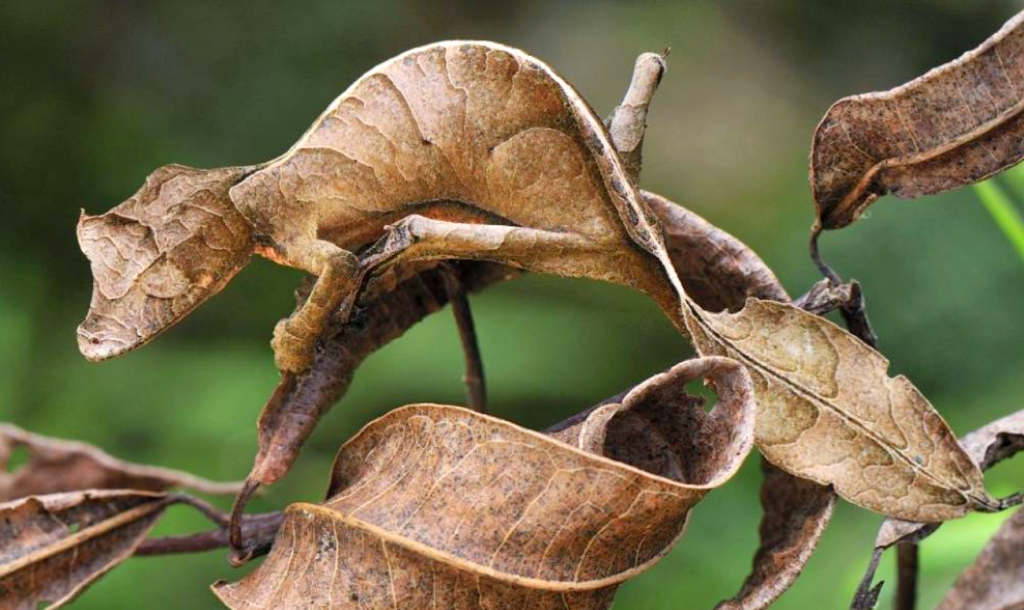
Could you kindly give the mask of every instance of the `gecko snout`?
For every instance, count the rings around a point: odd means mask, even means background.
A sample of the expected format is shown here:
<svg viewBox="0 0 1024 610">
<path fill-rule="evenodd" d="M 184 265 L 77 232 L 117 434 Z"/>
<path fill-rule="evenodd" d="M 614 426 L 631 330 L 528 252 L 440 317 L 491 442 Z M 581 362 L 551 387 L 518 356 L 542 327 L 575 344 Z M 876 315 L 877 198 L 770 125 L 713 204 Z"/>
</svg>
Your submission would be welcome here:
<svg viewBox="0 0 1024 610">
<path fill-rule="evenodd" d="M 250 168 L 232 168 L 205 170 L 170 164 L 153 172 L 135 195 L 103 215 L 90 216 L 83 212 L 78 225 L 79 245 L 90 261 L 94 281 L 89 313 L 78 329 L 78 342 L 81 353 L 91 360 L 101 360 L 116 356 L 145 343 L 175 323 L 222 289 L 249 260 L 255 247 L 252 227 L 231 202 L 228 191 Z"/>
</svg>

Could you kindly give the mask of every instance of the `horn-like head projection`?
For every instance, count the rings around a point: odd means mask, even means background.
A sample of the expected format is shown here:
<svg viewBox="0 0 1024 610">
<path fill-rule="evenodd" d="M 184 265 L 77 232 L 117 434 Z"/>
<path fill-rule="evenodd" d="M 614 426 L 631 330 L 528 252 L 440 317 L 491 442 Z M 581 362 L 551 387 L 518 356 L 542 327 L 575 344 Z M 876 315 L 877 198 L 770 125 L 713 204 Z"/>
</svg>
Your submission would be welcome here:
<svg viewBox="0 0 1024 610">
<path fill-rule="evenodd" d="M 90 360 L 106 359 L 142 345 L 173 324 L 220 290 L 250 260 L 253 250 L 253 231 L 250 224 L 235 207 L 228 196 L 228 190 L 252 169 L 246 167 L 203 170 L 171 164 L 154 171 L 133 197 L 99 217 L 82 214 L 78 227 L 78 237 L 81 248 L 90 261 L 95 284 L 88 316 L 77 330 L 80 351 Z"/>
</svg>

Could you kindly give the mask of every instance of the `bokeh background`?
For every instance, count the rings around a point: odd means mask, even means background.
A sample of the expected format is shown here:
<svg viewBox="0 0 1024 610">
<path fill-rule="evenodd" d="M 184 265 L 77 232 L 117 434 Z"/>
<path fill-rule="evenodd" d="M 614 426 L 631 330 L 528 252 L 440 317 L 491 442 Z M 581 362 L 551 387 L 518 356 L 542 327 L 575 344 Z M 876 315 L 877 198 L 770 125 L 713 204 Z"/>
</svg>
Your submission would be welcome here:
<svg viewBox="0 0 1024 610">
<path fill-rule="evenodd" d="M 290 310 L 298 274 L 258 260 L 219 297 L 145 349 L 102 365 L 88 364 L 77 352 L 73 330 L 87 309 L 92 280 L 73 236 L 80 207 L 98 214 L 132 194 L 150 170 L 172 161 L 206 168 L 260 162 L 283 152 L 333 98 L 366 69 L 408 48 L 444 38 L 492 39 L 522 48 L 554 65 L 602 114 L 613 107 L 624 89 L 637 53 L 671 47 L 670 70 L 653 104 L 642 184 L 686 205 L 755 247 L 796 295 L 818 278 L 807 256 L 806 240 L 812 216 L 805 164 L 812 130 L 831 102 L 845 95 L 895 86 L 979 43 L 1021 7 L 1021 2 L 940 0 L 850 2 L 817 0 L 630 2 L 537 0 L 414 2 L 410 0 L 275 2 L 67 0 L 0 3 L 0 417 L 40 433 L 90 441 L 123 458 L 190 470 L 212 478 L 237 479 L 245 475 L 255 452 L 255 419 L 276 378 L 268 342 L 274 322 Z M 915 202 L 884 199 L 862 223 L 823 238 L 824 255 L 843 274 L 863 281 L 874 322 L 894 372 L 907 373 L 961 434 L 1024 404 L 1024 265 L 969 189 Z M 650 302 L 616 287 L 532 276 L 473 298 L 495 413 L 528 426 L 545 427 L 690 355 L 690 349 Z M 292 474 L 254 505 L 257 511 L 322 497 L 333 452 L 360 425 L 396 406 L 420 401 L 462 402 L 461 358 L 450 314 L 442 311 L 367 361 L 347 397 L 324 419 Z M 744 577 L 757 542 L 759 471 L 753 458 L 737 477 L 697 507 L 687 537 L 659 566 L 622 588 L 616 609 L 706 608 L 735 592 Z M 134 560 L 111 573 L 77 602 L 77 608 L 215 608 L 208 584 L 237 576 L 219 551 L 202 555 Z M 777 608 L 846 608 L 867 561 L 880 516 L 843 504 L 803 575 Z M 1006 515 L 975 515 L 947 525 L 923 546 L 922 607 L 931 607 Z M 1024 461 L 991 471 L 989 489 L 999 496 L 1024 486 Z M 207 526 L 186 509 L 173 509 L 159 532 L 182 532 Z M 890 558 L 879 573 L 892 581 Z"/>
</svg>

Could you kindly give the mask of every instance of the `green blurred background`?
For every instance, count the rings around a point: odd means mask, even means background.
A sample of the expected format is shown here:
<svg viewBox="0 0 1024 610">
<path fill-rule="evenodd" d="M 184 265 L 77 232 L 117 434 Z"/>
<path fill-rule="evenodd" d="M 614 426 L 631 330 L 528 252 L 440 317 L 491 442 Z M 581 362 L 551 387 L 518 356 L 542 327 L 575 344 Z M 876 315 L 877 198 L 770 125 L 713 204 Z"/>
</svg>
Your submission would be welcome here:
<svg viewBox="0 0 1024 610">
<path fill-rule="evenodd" d="M 843 95 L 892 87 L 975 46 L 1020 8 L 1020 2 L 943 0 L 850 2 L 820 0 L 632 2 L 529 0 L 418 3 L 407 0 L 224 3 L 172 0 L 151 2 L 65 1 L 0 4 L 0 417 L 36 432 L 91 441 L 122 458 L 190 470 L 212 478 L 243 478 L 255 452 L 255 417 L 276 380 L 268 341 L 274 322 L 290 310 L 298 274 L 259 260 L 219 297 L 144 350 L 102 365 L 88 364 L 77 352 L 73 330 L 87 309 L 92 280 L 73 236 L 80 207 L 98 214 L 132 194 L 150 170 L 172 161 L 206 168 L 260 162 L 283 152 L 334 97 L 366 69 L 410 47 L 451 37 L 491 39 L 522 48 L 552 64 L 603 114 L 612 108 L 624 89 L 637 53 L 671 47 L 670 70 L 653 105 L 642 184 L 695 210 L 756 248 L 795 295 L 818 279 L 805 250 L 813 212 L 806 180 L 806 157 L 812 130 L 831 102 Z M 862 280 L 885 354 L 940 408 L 959 435 L 1020 407 L 1024 399 L 1024 265 L 969 189 L 917 202 L 884 200 L 860 224 L 823 238 L 824 255 L 841 273 Z M 473 298 L 495 413 L 532 427 L 547 426 L 688 356 L 692 351 L 650 302 L 621 288 L 532 276 Z M 462 402 L 461 359 L 451 316 L 442 311 L 366 362 L 347 397 L 324 419 L 291 475 L 253 505 L 256 510 L 278 509 L 291 500 L 319 500 L 336 447 L 365 422 L 399 405 L 420 401 Z M 698 506 L 682 544 L 657 567 L 622 588 L 616 609 L 708 608 L 739 588 L 757 543 L 759 472 L 754 458 L 738 476 Z M 238 576 L 219 553 L 134 560 L 112 572 L 77 602 L 77 608 L 215 608 L 208 583 Z M 801 579 L 778 603 L 779 608 L 846 608 L 865 565 L 880 516 L 843 504 Z M 923 607 L 931 607 L 1006 516 L 978 514 L 947 525 L 923 546 Z M 1001 496 L 1024 486 L 1024 461 L 998 467 L 987 477 L 992 492 Z M 160 532 L 180 532 L 207 526 L 186 509 L 173 509 Z M 891 580 L 891 558 L 879 573 Z"/>
</svg>

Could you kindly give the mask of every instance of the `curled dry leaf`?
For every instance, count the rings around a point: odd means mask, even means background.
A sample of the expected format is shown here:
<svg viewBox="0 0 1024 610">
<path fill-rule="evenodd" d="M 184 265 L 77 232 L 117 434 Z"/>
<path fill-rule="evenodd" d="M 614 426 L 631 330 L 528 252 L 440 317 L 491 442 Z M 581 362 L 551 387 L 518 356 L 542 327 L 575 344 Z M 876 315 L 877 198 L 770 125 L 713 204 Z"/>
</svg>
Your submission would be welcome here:
<svg viewBox="0 0 1024 610">
<path fill-rule="evenodd" d="M 717 608 L 732 610 L 757 610 L 768 607 L 793 584 L 808 561 L 832 516 L 837 496 L 830 488 L 794 476 L 762 460 L 763 480 L 761 489 L 762 521 L 759 529 L 760 545 L 754 557 L 752 569 L 736 596 L 720 603 Z M 788 302 L 789 297 L 767 265 L 743 243 L 695 215 L 656 196 L 644 195 L 663 223 L 669 254 L 688 294 L 705 309 L 716 311 L 724 309 L 740 310 L 749 297 Z M 834 303 L 819 303 L 820 299 L 812 302 L 826 310 Z"/>
<path fill-rule="evenodd" d="M 488 261 L 539 272 L 609 281 L 649 293 L 681 331 L 692 333 L 702 355 L 729 354 L 753 368 L 763 414 L 758 436 L 768 458 L 793 474 L 836 486 L 851 501 L 898 517 L 939 520 L 994 505 L 980 487 L 980 473 L 961 454 L 942 420 L 903 378 L 887 379 L 883 357 L 866 348 L 849 347 L 857 340 L 827 322 L 787 305 L 754 300 L 739 314 L 707 314 L 684 290 L 663 240 L 661 226 L 589 105 L 546 64 L 522 52 L 492 43 L 445 42 L 411 50 L 374 68 L 343 93 L 284 156 L 259 167 L 173 177 L 175 188 L 145 186 L 136 199 L 91 222 L 120 229 L 106 231 L 93 245 L 147 242 L 135 224 L 118 224 L 134 208 L 155 223 L 190 226 L 181 219 L 196 192 L 215 194 L 205 203 L 223 207 L 223 186 L 236 179 L 227 196 L 246 224 L 215 261 L 220 273 L 136 274 L 135 263 L 103 254 L 108 276 L 97 278 L 98 288 L 120 288 L 131 295 L 141 279 L 164 295 L 184 295 L 187 306 L 171 308 L 173 315 L 147 314 L 149 300 L 116 302 L 132 311 L 115 319 L 144 319 L 152 326 L 91 332 L 82 349 L 100 358 L 139 344 L 219 286 L 252 251 L 318 276 L 306 302 L 275 330 L 274 345 L 278 366 L 289 375 L 304 371 L 313 363 L 314 346 L 335 310 L 349 317 L 364 279 L 400 262 L 451 258 Z M 924 431 L 880 430 L 872 418 L 887 418 L 887 396 L 929 425 Z M 809 459 L 820 450 L 837 462 L 823 467 Z M 171 256 L 175 265 L 187 265 L 194 255 Z M 864 405 L 865 388 L 883 403 Z M 237 217 L 226 212 L 196 225 Z M 778 444 L 782 436 L 796 441 L 785 447 Z M 118 283 L 116 270 L 133 279 Z M 880 476 L 867 480 L 861 467 Z M 909 447 L 928 434 L 936 438 Z"/>
<path fill-rule="evenodd" d="M 398 265 L 384 275 L 371 279 L 347 322 L 338 325 L 327 334 L 310 370 L 298 378 L 285 380 L 267 403 L 259 419 L 259 451 L 248 480 L 263 485 L 273 484 L 289 471 L 304 443 L 323 414 L 344 395 L 357 368 L 366 357 L 403 334 L 408 328 L 446 305 L 448 300 L 440 270 L 433 265 Z M 707 309 L 739 308 L 749 296 L 782 300 L 789 300 L 773 273 L 757 255 L 739 240 L 690 211 L 656 194 L 643 192 L 644 198 L 661 221 L 669 254 L 689 294 Z M 479 291 L 496 283 L 519 276 L 515 269 L 489 263 L 464 262 L 460 279 L 469 291 Z"/>
<path fill-rule="evenodd" d="M 835 494 L 828 489 L 811 481 L 794 477 L 763 460 L 762 465 L 765 479 L 761 491 L 761 502 L 764 512 L 759 531 L 761 543 L 753 563 L 753 570 L 734 597 L 719 604 L 715 610 L 751 610 L 767 608 L 793 584 L 808 561 L 832 515 L 836 500 Z"/>
<path fill-rule="evenodd" d="M 12 610 L 33 610 L 45 602 L 52 602 L 51 608 L 60 607 L 72 600 L 94 581 L 131 555 L 155 524 L 170 500 L 164 494 L 130 491 L 86 491 L 30 497 L 0 504 L 0 608 Z"/>
<path fill-rule="evenodd" d="M 672 266 L 688 296 L 701 308 L 708 311 L 735 310 L 741 309 L 748 298 L 753 297 L 769 300 L 788 301 L 788 296 L 773 272 L 757 254 L 740 240 L 684 207 L 654 193 L 643 191 L 641 196 L 656 216 L 663 231 L 666 250 Z"/>
<path fill-rule="evenodd" d="M 185 488 L 205 493 L 218 494 L 236 494 L 241 487 L 239 483 L 214 482 L 184 472 L 163 468 L 133 464 L 119 460 L 88 444 L 35 435 L 10 424 L 0 424 L 0 502 L 28 496 L 92 489 L 130 489 L 150 491 L 163 491 L 173 488 Z M 14 471 L 8 471 L 7 466 L 12 454 L 21 447 L 27 450 L 28 460 Z"/>
<path fill-rule="evenodd" d="M 960 442 L 970 459 L 983 470 L 987 470 L 999 462 L 1012 456 L 1024 448 L 1024 411 L 1018 411 L 986 425 L 964 436 Z M 916 544 L 929 536 L 937 530 L 942 523 L 925 523 L 889 517 L 883 522 L 876 537 L 872 559 L 859 587 L 857 598 L 853 603 L 854 608 L 873 608 L 873 602 L 881 585 L 872 587 L 878 563 L 885 550 L 899 543 Z M 1009 498 L 1006 504 L 1019 503 L 1019 496 Z"/>
<path fill-rule="evenodd" d="M 416 608 L 429 606 L 475 608 L 609 608 L 617 585 L 657 562 L 683 533 L 690 507 L 734 473 L 752 446 L 753 408 L 749 378 L 744 369 L 728 359 L 708 358 L 683 363 L 633 389 L 619 402 L 608 403 L 566 423 L 551 438 L 485 415 L 455 407 L 420 405 L 399 409 L 368 425 L 339 451 L 325 504 L 292 504 L 269 557 L 256 571 L 235 584 L 218 583 L 213 590 L 228 606 L 240 608 Z M 694 376 L 707 376 L 721 398 L 710 414 L 683 389 Z"/>
<path fill-rule="evenodd" d="M 438 269 L 424 269 L 411 274 L 408 267 L 398 266 L 398 272 L 370 282 L 350 320 L 327 338 L 309 373 L 277 391 L 260 418 L 260 451 L 249 479 L 265 486 L 274 483 L 289 470 L 301 447 L 321 416 L 344 394 L 356 368 L 365 357 L 397 337 L 423 317 L 443 307 L 447 300 Z M 770 269 L 754 252 L 739 240 L 690 211 L 658 195 L 644 191 L 643 196 L 663 225 L 668 253 L 688 293 L 706 310 L 739 309 L 749 296 L 788 301 L 788 296 Z M 740 595 L 730 601 L 733 607 L 758 608 L 766 606 L 791 585 L 804 566 L 831 517 L 836 495 L 826 487 L 805 481 L 766 465 L 766 476 L 761 495 L 765 514 L 761 528 L 763 545 L 755 558 L 753 573 Z M 513 276 L 510 269 L 483 263 L 464 264 L 461 280 L 473 292 Z"/>
<path fill-rule="evenodd" d="M 1018 509 L 1000 528 L 982 551 L 974 563 L 963 572 L 947 595 L 939 605 L 937 610 L 967 610 L 985 608 L 1010 610 L 1024 607 L 1024 512 Z"/>
<path fill-rule="evenodd" d="M 1018 14 L 988 40 L 963 56 L 893 90 L 844 98 L 832 105 L 815 132 L 811 152 L 810 179 L 821 228 L 839 229 L 855 221 L 872 202 L 887 193 L 906 198 L 936 193 L 977 182 L 1019 162 L 1024 156 L 1024 123 L 1021 118 L 1024 99 L 1024 14 Z"/>
<path fill-rule="evenodd" d="M 366 357 L 398 337 L 426 316 L 443 308 L 448 300 L 441 269 L 433 265 L 399 266 L 387 274 L 372 280 L 362 294 L 358 305 L 346 323 L 328 334 L 309 372 L 293 380 L 286 380 L 275 392 L 259 417 L 259 451 L 247 481 L 262 485 L 272 485 L 289 471 L 305 442 L 324 413 L 345 394 L 358 367 Z M 472 262 L 461 265 L 460 282 L 472 292 L 516 276 L 516 270 L 489 263 Z"/>
<path fill-rule="evenodd" d="M 815 548 L 832 516 L 837 496 L 831 489 L 808 480 L 798 478 L 763 461 L 764 480 L 761 489 L 762 519 L 760 527 L 760 546 L 754 558 L 752 570 L 737 595 L 721 603 L 720 608 L 732 610 L 754 610 L 768 607 L 796 580 Z M 645 192 L 644 197 L 661 222 L 669 255 L 688 295 L 705 310 L 740 310 L 749 297 L 785 302 L 789 301 L 789 297 L 771 270 L 748 246 L 697 215 L 657 195 Z"/>
</svg>

